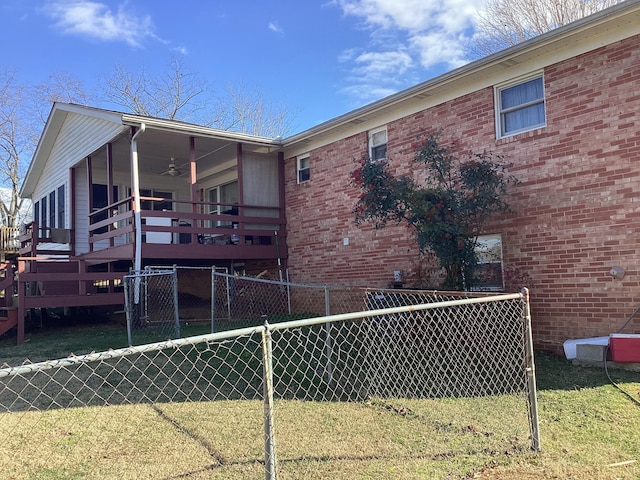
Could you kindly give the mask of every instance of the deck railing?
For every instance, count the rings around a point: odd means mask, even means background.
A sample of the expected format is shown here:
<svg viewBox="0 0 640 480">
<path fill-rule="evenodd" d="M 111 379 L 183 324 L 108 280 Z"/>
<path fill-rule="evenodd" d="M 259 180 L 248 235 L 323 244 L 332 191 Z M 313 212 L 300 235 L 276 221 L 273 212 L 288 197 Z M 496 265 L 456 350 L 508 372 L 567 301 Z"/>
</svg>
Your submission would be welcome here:
<svg viewBox="0 0 640 480">
<path fill-rule="evenodd" d="M 162 244 L 239 245 L 246 246 L 263 245 L 276 245 L 278 235 L 283 243 L 285 234 L 285 219 L 282 207 L 272 206 L 184 201 L 152 197 L 140 197 L 144 203 L 160 203 L 165 206 L 170 205 L 171 209 L 141 211 L 141 234 L 143 243 L 152 244 Z M 130 197 L 90 213 L 89 238 L 91 252 L 116 246 L 134 243 L 135 233 L 135 221 L 132 208 L 132 198 Z"/>
<path fill-rule="evenodd" d="M 8 227 L 4 225 L 0 227 L 0 250 L 4 252 L 18 252 L 20 247 L 19 234 L 19 227 Z"/>
</svg>

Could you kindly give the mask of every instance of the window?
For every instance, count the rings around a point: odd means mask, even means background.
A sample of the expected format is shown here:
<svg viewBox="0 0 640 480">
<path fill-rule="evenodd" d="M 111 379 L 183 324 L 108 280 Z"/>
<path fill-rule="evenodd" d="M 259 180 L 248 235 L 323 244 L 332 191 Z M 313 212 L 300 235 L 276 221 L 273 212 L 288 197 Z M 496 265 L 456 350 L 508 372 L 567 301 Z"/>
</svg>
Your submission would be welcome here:
<svg viewBox="0 0 640 480">
<path fill-rule="evenodd" d="M 108 186 L 103 184 L 92 184 L 92 193 L 93 203 L 91 211 L 94 212 L 102 209 L 108 206 Z M 93 224 L 108 219 L 109 213 L 105 210 L 98 214 L 92 215 L 91 222 Z M 107 225 L 93 231 L 93 234 L 99 234 L 107 232 L 108 228 Z M 114 201 L 118 199 L 118 187 L 114 185 L 113 188 L 112 193 Z"/>
<path fill-rule="evenodd" d="M 47 204 L 47 198 L 46 196 L 42 198 L 40 202 L 41 206 L 40 224 L 41 232 L 41 236 L 45 236 L 48 232 L 45 230 L 47 226 L 47 218 L 48 220 L 47 211 L 48 213 Z"/>
<path fill-rule="evenodd" d="M 55 228 L 56 226 L 56 192 L 54 189 L 49 195 L 49 215 L 48 224 L 51 228 Z"/>
<path fill-rule="evenodd" d="M 158 200 L 153 200 L 141 199 L 141 210 L 166 211 L 173 211 L 173 193 L 171 192 L 148 189 L 139 189 L 140 197 L 151 197 L 160 199 Z"/>
<path fill-rule="evenodd" d="M 534 129 L 546 125 L 546 120 L 544 94 L 543 78 L 541 75 L 534 78 L 530 78 L 517 84 L 513 84 L 496 88 L 496 105 L 498 138 Z"/>
<path fill-rule="evenodd" d="M 376 161 L 386 159 L 387 155 L 387 132 L 386 128 L 371 132 L 370 133 L 369 139 L 370 161 Z"/>
<path fill-rule="evenodd" d="M 478 236 L 476 246 L 476 253 L 478 260 L 475 275 L 474 290 L 488 290 L 492 291 L 504 289 L 502 251 L 502 242 L 500 233 L 499 234 L 486 235 Z"/>
<path fill-rule="evenodd" d="M 208 197 L 211 204 L 209 208 L 209 213 L 214 214 L 233 214 L 238 215 L 238 181 L 233 181 L 233 182 L 218 186 L 213 188 L 208 191 Z M 216 222 L 211 222 L 210 228 L 213 228 L 217 226 L 230 226 L 232 222 L 225 222 L 220 221 Z"/>
<path fill-rule="evenodd" d="M 40 202 L 38 201 L 34 203 L 33 216 L 33 221 L 37 223 L 41 222 L 40 221 Z"/>
<path fill-rule="evenodd" d="M 310 163 L 309 159 L 310 159 L 309 155 L 305 155 L 297 158 L 297 173 L 298 183 L 306 182 L 310 180 Z"/>
<path fill-rule="evenodd" d="M 65 228 L 65 186 L 61 185 L 57 190 L 57 224 L 58 228 Z"/>
</svg>

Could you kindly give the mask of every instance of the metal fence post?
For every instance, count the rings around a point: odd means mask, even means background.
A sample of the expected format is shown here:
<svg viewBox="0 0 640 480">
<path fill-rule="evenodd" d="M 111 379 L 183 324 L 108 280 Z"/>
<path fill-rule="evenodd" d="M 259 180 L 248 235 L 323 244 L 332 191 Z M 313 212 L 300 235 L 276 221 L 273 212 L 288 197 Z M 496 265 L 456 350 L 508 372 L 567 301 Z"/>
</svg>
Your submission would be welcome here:
<svg viewBox="0 0 640 480">
<path fill-rule="evenodd" d="M 333 373 L 334 367 L 332 361 L 332 348 L 333 350 L 331 331 L 331 323 L 327 322 L 325 325 L 326 340 L 325 349 L 325 354 L 327 358 L 327 382 L 330 386 L 334 386 L 333 377 Z M 326 285 L 324 288 L 325 300 L 325 315 L 328 316 L 330 315 L 330 296 L 329 289 Z"/>
<path fill-rule="evenodd" d="M 272 339 L 268 324 L 266 321 L 262 333 L 263 367 L 264 417 L 265 462 L 265 480 L 276 480 L 277 476 L 276 461 L 275 439 L 274 434 L 273 403 L 273 378 Z"/>
<path fill-rule="evenodd" d="M 531 434 L 531 449 L 537 451 L 541 449 L 538 411 L 534 356 L 531 322 L 531 318 L 529 298 L 529 292 L 527 288 L 522 288 L 523 300 L 523 320 L 525 323 L 525 336 L 527 385 L 529 400 L 529 414 Z"/>
<path fill-rule="evenodd" d="M 127 335 L 128 345 L 132 347 L 132 329 L 133 313 L 132 311 L 134 303 L 131 296 L 131 276 L 124 276 L 124 285 L 125 307 L 126 320 L 127 328 Z"/>
<path fill-rule="evenodd" d="M 174 308 L 175 324 L 175 338 L 180 338 L 181 334 L 180 333 L 179 304 L 178 285 L 177 271 L 178 273 L 177 265 L 173 265 L 172 283 L 173 291 Z"/>
<path fill-rule="evenodd" d="M 216 268 L 214 264 L 211 268 L 211 313 L 210 311 L 211 317 L 211 326 L 210 333 L 215 333 L 215 310 L 216 288 Z"/>
</svg>

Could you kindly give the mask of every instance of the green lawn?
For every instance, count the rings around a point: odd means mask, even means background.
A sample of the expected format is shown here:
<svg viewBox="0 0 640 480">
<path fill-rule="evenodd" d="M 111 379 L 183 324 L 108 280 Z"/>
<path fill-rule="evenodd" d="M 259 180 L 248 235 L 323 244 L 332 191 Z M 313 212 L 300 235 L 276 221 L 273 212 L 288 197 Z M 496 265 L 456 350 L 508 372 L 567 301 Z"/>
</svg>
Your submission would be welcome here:
<svg viewBox="0 0 640 480">
<path fill-rule="evenodd" d="M 531 452 L 524 448 L 527 439 L 515 438 L 521 430 L 522 412 L 521 398 L 510 396 L 442 400 L 372 399 L 362 402 L 316 402 L 296 400 L 276 400 L 275 417 L 279 478 L 284 479 L 544 479 L 639 479 L 640 471 L 640 408 L 611 384 L 602 367 L 577 367 L 560 357 L 539 353 L 536 357 L 542 452 Z M 227 479 L 264 478 L 262 417 L 264 405 L 258 399 L 208 402 L 176 402 L 77 408 L 0 414 L 0 471 L 6 479 L 104 479 L 108 478 L 191 479 Z M 14 338 L 0 339 L 0 364 L 18 365 L 28 358 L 31 362 L 126 346 L 126 332 L 123 326 L 103 324 L 83 327 L 71 326 L 54 330 L 32 332 L 24 345 L 16 347 Z M 615 383 L 640 401 L 640 373 L 615 370 L 610 372 Z M 185 334 L 206 334 L 206 327 L 187 327 Z"/>
</svg>

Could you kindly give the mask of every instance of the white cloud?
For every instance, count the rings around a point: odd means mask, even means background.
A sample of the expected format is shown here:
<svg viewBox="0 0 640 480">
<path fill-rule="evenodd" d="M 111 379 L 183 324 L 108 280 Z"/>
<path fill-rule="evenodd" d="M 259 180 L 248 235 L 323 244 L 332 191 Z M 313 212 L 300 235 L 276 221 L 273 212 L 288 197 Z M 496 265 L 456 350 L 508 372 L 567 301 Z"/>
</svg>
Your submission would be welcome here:
<svg viewBox="0 0 640 480">
<path fill-rule="evenodd" d="M 269 22 L 268 26 L 269 30 L 270 30 L 276 33 L 283 34 L 284 32 L 282 28 L 275 22 Z"/>
<path fill-rule="evenodd" d="M 339 6 L 347 16 L 361 17 L 370 26 L 385 28 L 393 28 L 410 32 L 418 32 L 435 28 L 440 28 L 451 32 L 463 30 L 470 22 L 482 0 L 335 0 L 335 4 Z"/>
<path fill-rule="evenodd" d="M 58 0 L 48 4 L 45 10 L 56 22 L 55 26 L 60 29 L 66 34 L 80 35 L 104 41 L 121 41 L 133 46 L 141 46 L 144 41 L 149 38 L 156 38 L 154 34 L 154 27 L 150 16 L 139 16 L 126 8 L 126 3 L 119 5 L 115 12 L 103 3 L 89 0 Z"/>
<path fill-rule="evenodd" d="M 406 53 L 399 51 L 375 52 L 358 52 L 351 50 L 343 52 L 341 56 L 341 61 L 349 63 L 351 67 L 350 75 L 346 79 L 349 85 L 340 89 L 342 93 L 357 100 L 354 106 L 358 106 L 362 103 L 372 101 L 394 93 L 402 87 L 407 75 L 412 66 L 412 58 Z"/>
<path fill-rule="evenodd" d="M 425 68 L 429 68 L 439 64 L 446 64 L 448 68 L 453 69 L 467 63 L 464 50 L 460 41 L 453 41 L 445 35 L 440 32 L 434 32 L 426 34 L 413 36 L 410 40 L 411 44 L 415 46 L 415 50 L 419 52 L 420 64 Z"/>
<path fill-rule="evenodd" d="M 345 16 L 357 19 L 370 33 L 369 44 L 345 50 L 339 60 L 352 63 L 349 81 L 355 84 L 342 90 L 346 92 L 361 92 L 364 83 L 358 80 L 363 72 L 374 76 L 377 82 L 376 92 L 396 91 L 415 83 L 415 78 L 431 77 L 447 69 L 452 69 L 467 63 L 464 44 L 471 32 L 474 18 L 482 0 L 333 0 L 333 4 L 339 7 Z M 372 92 L 371 82 L 367 82 Z"/>
<path fill-rule="evenodd" d="M 370 76 L 376 76 L 385 75 L 391 72 L 395 72 L 395 75 L 403 75 L 411 67 L 412 61 L 411 57 L 406 53 L 394 51 L 388 52 L 368 52 L 358 55 L 355 59 L 356 66 L 353 73 Z"/>
</svg>

